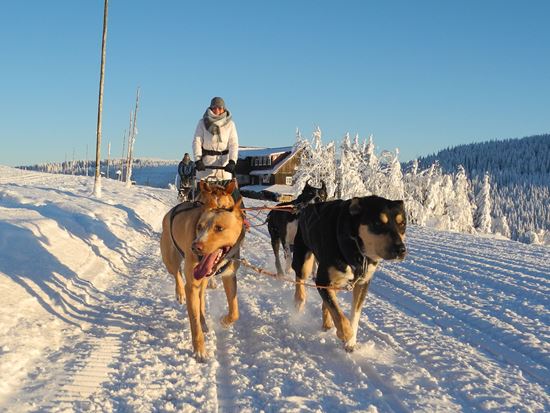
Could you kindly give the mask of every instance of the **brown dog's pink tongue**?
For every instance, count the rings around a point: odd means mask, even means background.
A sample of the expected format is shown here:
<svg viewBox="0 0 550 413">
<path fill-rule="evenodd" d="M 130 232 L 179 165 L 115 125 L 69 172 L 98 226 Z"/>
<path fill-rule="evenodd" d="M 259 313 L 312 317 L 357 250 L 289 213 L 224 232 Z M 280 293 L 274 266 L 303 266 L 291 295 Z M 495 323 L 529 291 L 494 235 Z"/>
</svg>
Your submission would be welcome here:
<svg viewBox="0 0 550 413">
<path fill-rule="evenodd" d="M 218 249 L 212 253 L 207 255 L 203 257 L 200 263 L 194 268 L 194 272 L 193 274 L 195 279 L 199 280 L 205 276 L 210 274 L 214 265 L 216 257 L 217 257 L 220 250 Z"/>
</svg>

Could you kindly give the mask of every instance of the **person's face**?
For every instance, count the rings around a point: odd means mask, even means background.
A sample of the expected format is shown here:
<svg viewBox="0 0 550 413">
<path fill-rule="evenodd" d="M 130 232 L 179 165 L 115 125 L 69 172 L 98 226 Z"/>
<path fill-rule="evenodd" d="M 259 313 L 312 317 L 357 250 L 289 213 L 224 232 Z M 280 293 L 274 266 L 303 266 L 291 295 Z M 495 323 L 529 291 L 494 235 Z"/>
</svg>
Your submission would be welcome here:
<svg viewBox="0 0 550 413">
<path fill-rule="evenodd" d="M 218 116 L 223 113 L 225 112 L 225 110 L 224 108 L 214 107 L 210 109 L 212 111 L 214 115 Z"/>
</svg>

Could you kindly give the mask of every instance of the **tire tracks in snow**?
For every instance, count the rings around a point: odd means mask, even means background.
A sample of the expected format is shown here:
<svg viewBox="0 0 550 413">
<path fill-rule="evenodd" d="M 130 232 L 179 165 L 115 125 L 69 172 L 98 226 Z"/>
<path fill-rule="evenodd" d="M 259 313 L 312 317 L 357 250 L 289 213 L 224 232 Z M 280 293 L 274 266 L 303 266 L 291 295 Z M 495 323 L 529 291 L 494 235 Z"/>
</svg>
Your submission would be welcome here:
<svg viewBox="0 0 550 413">
<path fill-rule="evenodd" d="M 421 360 L 427 370 L 439 377 L 439 381 L 464 407 L 471 406 L 475 400 L 481 410 L 488 407 L 483 403 L 501 403 L 505 409 L 515 409 L 529 402 L 536 410 L 549 403 L 548 397 L 543 396 L 545 391 L 530 384 L 525 380 L 520 380 L 524 385 L 518 385 L 518 372 L 522 371 L 521 366 L 511 357 L 504 356 L 497 350 L 491 349 L 492 344 L 502 350 L 502 345 L 494 340 L 478 338 L 483 333 L 478 330 L 471 331 L 459 320 L 449 321 L 441 311 L 425 303 L 404 290 L 391 288 L 386 281 L 373 290 L 373 301 L 376 305 L 371 308 L 370 312 L 376 312 L 377 324 L 381 324 L 379 328 L 390 328 L 395 331 L 394 335 L 397 343 L 413 356 Z M 511 370 L 503 361 L 509 361 L 512 366 L 516 366 L 519 370 Z M 483 389 L 494 389 L 491 394 L 482 394 Z"/>
<path fill-rule="evenodd" d="M 413 288 L 415 298 L 411 298 L 411 290 L 398 273 L 390 270 L 386 269 L 377 274 L 379 280 L 384 280 L 386 288 L 376 288 L 377 293 L 386 300 L 399 295 L 401 305 L 409 311 L 419 316 L 426 313 L 430 314 L 435 323 L 445 330 L 451 328 L 455 333 L 460 332 L 471 345 L 483 347 L 486 352 L 497 358 L 502 358 L 510 364 L 515 365 L 545 386 L 550 384 L 548 369 L 539 363 L 543 361 L 535 359 L 531 354 L 515 347 L 509 347 L 508 343 L 500 341 L 506 336 L 513 340 L 518 340 L 518 335 L 504 331 L 498 335 L 494 335 L 495 324 L 489 319 L 479 316 L 476 309 L 468 306 L 463 303 L 458 303 L 439 292 L 430 289 L 431 296 L 420 289 Z M 482 324 L 473 326 L 472 321 Z M 391 295 L 386 292 L 394 290 Z M 544 353 L 538 357 L 544 358 Z M 489 318 L 495 318 L 491 314 Z"/>
</svg>

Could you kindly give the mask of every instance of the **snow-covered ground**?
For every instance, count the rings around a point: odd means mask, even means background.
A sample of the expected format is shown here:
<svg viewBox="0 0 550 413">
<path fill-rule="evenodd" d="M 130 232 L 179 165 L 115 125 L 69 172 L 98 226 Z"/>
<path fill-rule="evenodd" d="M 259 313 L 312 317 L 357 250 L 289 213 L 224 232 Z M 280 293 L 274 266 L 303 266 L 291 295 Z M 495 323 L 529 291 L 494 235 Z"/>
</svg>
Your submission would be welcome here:
<svg viewBox="0 0 550 413">
<path fill-rule="evenodd" d="M 18 412 L 37 411 L 185 411 L 386 412 L 427 411 L 550 411 L 549 337 L 550 249 L 507 241 L 412 227 L 408 229 L 409 256 L 403 263 L 384 263 L 374 278 L 363 312 L 358 336 L 359 348 L 348 355 L 333 332 L 321 332 L 320 297 L 311 289 L 304 314 L 293 314 L 293 286 L 241 268 L 238 275 L 241 318 L 232 328 L 223 329 L 217 321 L 227 308 L 222 287 L 208 291 L 209 332 L 206 340 L 211 357 L 205 364 L 194 362 L 185 308 L 175 303 L 173 281 L 161 263 L 158 243 L 161 218 L 175 200 L 175 194 L 167 190 L 135 186 L 128 189 L 118 182 L 103 180 L 103 198 L 91 198 L 93 178 L 43 174 L 0 166 L 0 411 Z M 254 264 L 274 270 L 266 226 L 253 227 L 246 237 L 242 255 Z M 342 293 L 340 299 L 349 310 L 349 293 Z"/>
</svg>

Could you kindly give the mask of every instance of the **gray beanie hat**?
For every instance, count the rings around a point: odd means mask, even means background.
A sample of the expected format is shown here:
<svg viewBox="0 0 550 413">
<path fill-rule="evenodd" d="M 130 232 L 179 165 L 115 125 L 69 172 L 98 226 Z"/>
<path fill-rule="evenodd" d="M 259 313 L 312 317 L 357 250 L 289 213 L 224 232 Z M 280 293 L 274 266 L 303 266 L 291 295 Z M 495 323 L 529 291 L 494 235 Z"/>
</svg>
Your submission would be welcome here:
<svg viewBox="0 0 550 413">
<path fill-rule="evenodd" d="M 225 108 L 225 104 L 224 100 L 220 97 L 215 97 L 211 99 L 210 108 L 214 108 L 216 107 L 224 109 Z"/>
</svg>

